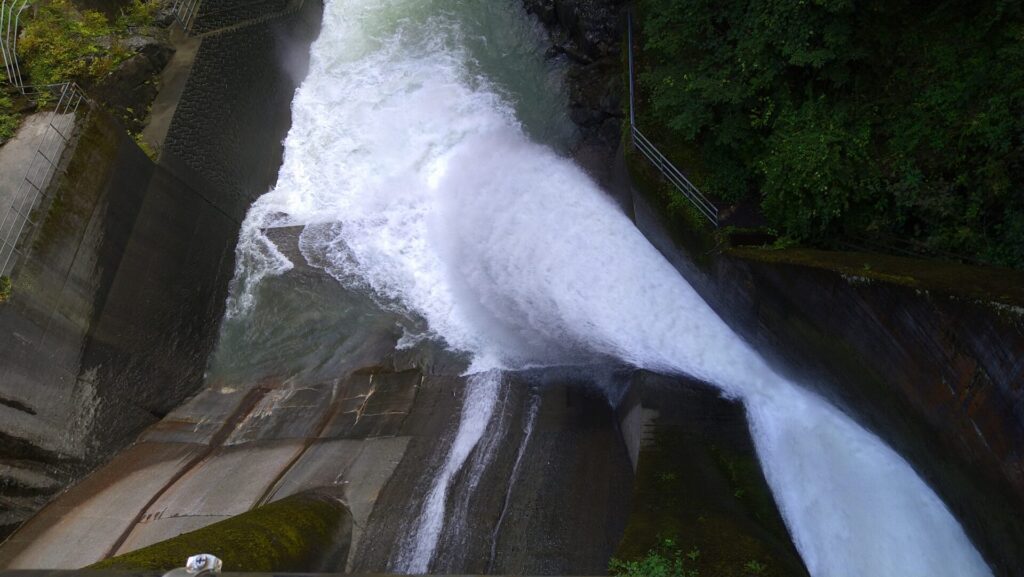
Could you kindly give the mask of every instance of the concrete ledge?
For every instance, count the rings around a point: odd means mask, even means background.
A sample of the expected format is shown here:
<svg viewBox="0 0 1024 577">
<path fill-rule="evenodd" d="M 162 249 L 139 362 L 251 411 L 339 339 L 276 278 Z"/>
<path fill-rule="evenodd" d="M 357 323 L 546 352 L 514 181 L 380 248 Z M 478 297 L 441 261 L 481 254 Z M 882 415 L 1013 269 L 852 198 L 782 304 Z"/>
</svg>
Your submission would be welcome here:
<svg viewBox="0 0 1024 577">
<path fill-rule="evenodd" d="M 147 547 L 94 564 L 88 569 L 102 569 L 143 571 L 147 570 L 166 571 L 183 565 L 188 556 L 201 552 L 211 553 L 222 559 L 226 569 L 240 571 L 272 572 L 281 571 L 316 571 L 347 557 L 352 525 L 347 505 L 340 499 L 327 494 L 303 493 Z"/>
</svg>

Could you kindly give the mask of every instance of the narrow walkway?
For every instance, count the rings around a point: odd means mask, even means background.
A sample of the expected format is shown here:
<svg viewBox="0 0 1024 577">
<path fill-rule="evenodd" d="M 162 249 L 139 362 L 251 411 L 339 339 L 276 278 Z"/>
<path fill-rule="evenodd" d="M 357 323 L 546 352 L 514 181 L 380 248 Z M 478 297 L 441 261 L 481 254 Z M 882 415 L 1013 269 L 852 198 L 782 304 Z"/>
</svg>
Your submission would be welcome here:
<svg viewBox="0 0 1024 577">
<path fill-rule="evenodd" d="M 150 149 L 159 153 L 161 151 L 173 118 L 191 72 L 201 41 L 199 37 L 190 37 L 176 24 L 171 31 L 171 42 L 175 49 L 175 53 L 160 75 L 160 89 L 152 105 L 150 115 L 142 132 L 142 139 Z"/>
</svg>

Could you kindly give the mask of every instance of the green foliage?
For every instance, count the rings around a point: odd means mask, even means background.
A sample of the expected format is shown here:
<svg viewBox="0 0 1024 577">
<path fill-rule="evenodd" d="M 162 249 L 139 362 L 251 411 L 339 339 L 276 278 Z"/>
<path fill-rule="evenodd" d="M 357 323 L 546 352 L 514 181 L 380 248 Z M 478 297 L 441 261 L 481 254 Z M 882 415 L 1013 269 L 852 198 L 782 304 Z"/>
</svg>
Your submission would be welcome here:
<svg viewBox="0 0 1024 577">
<path fill-rule="evenodd" d="M 657 547 L 652 549 L 641 559 L 634 561 L 624 561 L 614 558 L 609 562 L 609 572 L 618 577 L 699 577 L 699 571 L 694 568 L 688 568 L 681 550 L 673 539 L 661 539 Z M 699 550 L 693 549 L 686 555 L 691 562 L 696 562 L 700 555 Z"/>
<path fill-rule="evenodd" d="M 764 573 L 767 568 L 767 565 L 763 564 L 756 560 L 750 560 L 744 565 L 744 569 L 750 573 L 756 575 L 760 575 Z"/>
<path fill-rule="evenodd" d="M 130 6 L 121 12 L 116 25 L 118 29 L 126 29 L 132 27 L 142 27 L 152 25 L 156 15 L 159 10 L 160 5 L 158 0 L 132 0 Z"/>
<path fill-rule="evenodd" d="M 157 0 L 136 0 L 112 23 L 100 12 L 89 10 L 79 10 L 68 0 L 50 0 L 38 7 L 36 13 L 25 22 L 18 45 L 19 57 L 28 82 L 37 85 L 62 83 L 70 80 L 86 84 L 106 74 L 132 54 L 124 45 L 122 41 L 130 32 L 130 28 L 150 25 L 158 8 Z"/>
<path fill-rule="evenodd" d="M 870 145 L 870 127 L 827 104 L 824 98 L 804 102 L 800 109 L 783 111 L 775 122 L 774 129 L 766 138 L 767 154 L 762 155 L 756 167 L 761 177 L 763 198 L 762 207 L 768 219 L 794 237 L 812 238 L 840 228 L 845 224 L 850 212 L 871 196 L 878 185 L 872 172 Z"/>
<path fill-rule="evenodd" d="M 54 0 L 38 8 L 37 14 L 26 23 L 19 42 L 19 55 L 31 84 L 54 84 L 71 80 L 83 80 L 96 77 L 108 71 L 113 65 L 103 44 L 112 40 L 112 30 L 107 20 L 101 13 L 93 11 L 78 12 L 68 0 Z"/>
<path fill-rule="evenodd" d="M 14 108 L 12 100 L 6 95 L 0 93 L 0 142 L 3 142 L 13 137 L 21 121 L 21 116 Z"/>
<path fill-rule="evenodd" d="M 964 253 L 995 264 L 1024 266 L 1024 8 L 1021 0 L 954 1 L 941 3 L 871 0 L 817 0 L 813 2 L 738 2 L 639 0 L 642 33 L 640 126 L 663 126 L 668 132 L 659 141 L 685 140 L 696 152 L 703 189 L 724 200 L 748 199 L 760 203 L 772 227 L 800 241 L 825 244 L 842 237 L 909 238 L 930 249 Z"/>
<path fill-rule="evenodd" d="M 5 303 L 9 300 L 12 294 L 13 289 L 12 282 L 10 278 L 6 276 L 0 276 L 0 304 Z"/>
</svg>

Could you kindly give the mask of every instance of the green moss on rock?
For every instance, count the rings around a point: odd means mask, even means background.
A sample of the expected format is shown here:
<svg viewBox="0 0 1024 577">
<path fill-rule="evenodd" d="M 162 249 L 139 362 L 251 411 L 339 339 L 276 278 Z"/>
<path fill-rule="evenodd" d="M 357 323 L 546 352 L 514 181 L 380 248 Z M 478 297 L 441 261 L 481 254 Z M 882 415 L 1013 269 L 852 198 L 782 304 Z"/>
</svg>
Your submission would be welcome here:
<svg viewBox="0 0 1024 577">
<path fill-rule="evenodd" d="M 323 560 L 342 551 L 347 551 L 351 525 L 348 509 L 340 500 L 327 496 L 300 494 L 264 506 L 243 514 L 144 548 L 93 564 L 86 569 L 146 571 L 164 571 L 183 566 L 188 556 L 200 553 L 210 553 L 222 559 L 225 572 L 308 572 L 320 570 Z"/>
</svg>

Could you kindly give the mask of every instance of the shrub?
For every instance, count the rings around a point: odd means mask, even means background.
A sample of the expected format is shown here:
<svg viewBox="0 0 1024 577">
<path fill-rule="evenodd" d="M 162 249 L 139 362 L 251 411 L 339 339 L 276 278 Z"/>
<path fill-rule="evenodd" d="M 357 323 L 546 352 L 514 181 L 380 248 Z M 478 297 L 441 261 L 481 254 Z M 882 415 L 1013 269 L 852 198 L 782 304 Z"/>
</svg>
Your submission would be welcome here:
<svg viewBox="0 0 1024 577">
<path fill-rule="evenodd" d="M 123 30 L 132 27 L 144 27 L 152 24 L 159 9 L 160 5 L 158 0 L 133 0 L 127 9 L 123 10 L 117 21 L 117 28 Z"/>
<path fill-rule="evenodd" d="M 148 26 L 152 23 L 159 6 L 157 0 L 136 0 L 111 24 L 102 13 L 90 10 L 77 10 L 69 0 L 51 0 L 39 8 L 36 14 L 25 23 L 19 42 L 19 54 L 29 81 L 35 85 L 52 84 L 73 81 L 87 84 L 109 72 L 118 64 L 130 56 L 132 52 L 124 47 L 122 41 L 132 27 Z"/>
<path fill-rule="evenodd" d="M 609 572 L 618 577 L 696 577 L 700 574 L 695 568 L 687 568 L 682 552 L 673 539 L 662 539 L 657 547 L 649 551 L 643 558 L 633 561 L 625 561 L 614 558 L 609 562 Z M 694 549 L 685 556 L 692 561 L 696 561 L 700 555 L 698 550 Z"/>
<path fill-rule="evenodd" d="M 113 42 L 112 30 L 105 16 L 95 11 L 78 12 L 68 0 L 54 0 L 38 8 L 38 13 L 25 24 L 19 44 L 19 54 L 25 71 L 33 84 L 56 84 L 70 80 L 83 81 L 96 77 L 110 70 L 114 64 L 105 45 Z"/>
<path fill-rule="evenodd" d="M 663 144 L 685 141 L 698 154 L 693 163 L 707 172 L 704 189 L 724 200 L 744 199 L 761 207 L 771 226 L 786 236 L 825 245 L 846 238 L 902 239 L 931 250 L 959 253 L 996 264 L 1024 267 L 1024 65 L 1024 2 L 1019 0 L 931 3 L 892 1 L 737 2 L 640 0 L 641 42 L 641 121 L 664 128 Z"/>
</svg>

